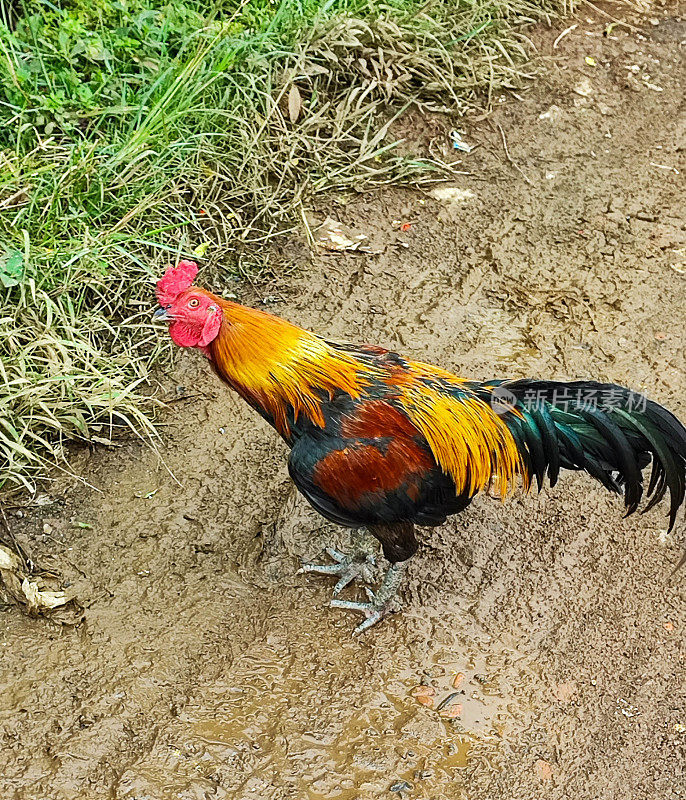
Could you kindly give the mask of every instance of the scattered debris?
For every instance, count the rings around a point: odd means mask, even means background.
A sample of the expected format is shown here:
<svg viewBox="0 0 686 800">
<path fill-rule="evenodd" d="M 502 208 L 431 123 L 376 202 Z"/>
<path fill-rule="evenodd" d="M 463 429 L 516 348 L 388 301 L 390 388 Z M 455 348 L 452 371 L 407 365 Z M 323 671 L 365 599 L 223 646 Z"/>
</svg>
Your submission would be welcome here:
<svg viewBox="0 0 686 800">
<path fill-rule="evenodd" d="M 500 133 L 505 154 L 506 157 L 509 162 L 520 174 L 524 179 L 527 184 L 531 185 L 532 182 L 511 156 L 508 147 L 504 131 L 501 125 L 497 123 L 497 127 Z"/>
<path fill-rule="evenodd" d="M 440 702 L 436 708 L 437 711 L 442 712 L 443 710 L 448 708 L 451 704 L 461 693 L 456 691 L 447 696 Z"/>
<path fill-rule="evenodd" d="M 147 492 L 143 491 L 135 492 L 133 496 L 139 499 L 144 499 L 148 500 L 153 498 L 159 490 L 159 486 L 157 489 L 148 491 Z"/>
<path fill-rule="evenodd" d="M 463 140 L 462 135 L 458 130 L 452 130 L 449 135 L 453 145 L 453 148 L 462 152 L 469 153 L 474 149 L 474 146 L 467 143 Z"/>
<path fill-rule="evenodd" d="M 454 719 L 458 718 L 462 715 L 463 707 L 462 703 L 459 703 L 446 708 L 439 711 L 439 717 L 446 719 Z"/>
<path fill-rule="evenodd" d="M 674 731 L 677 733 L 682 734 L 686 733 L 686 725 L 682 723 L 675 723 L 674 726 Z"/>
<path fill-rule="evenodd" d="M 578 27 L 578 23 L 575 23 L 567 28 L 557 37 L 553 43 L 553 49 L 556 49 L 563 38 L 572 32 Z"/>
<path fill-rule="evenodd" d="M 585 98 L 590 98 L 594 93 L 594 89 L 590 79 L 585 77 L 573 88 L 573 92 L 578 95 Z"/>
<path fill-rule="evenodd" d="M 630 704 L 625 699 L 621 698 L 617 698 L 617 706 L 618 708 L 624 716 L 630 719 L 640 715 L 640 711 L 637 707 Z"/>
<path fill-rule="evenodd" d="M 596 59 L 590 56 L 586 56 L 584 60 L 587 65 L 595 67 L 597 64 Z"/>
<path fill-rule="evenodd" d="M 680 174 L 679 170 L 675 167 L 668 165 L 661 164 L 654 162 L 650 162 L 650 165 L 660 169 L 673 171 L 676 175 Z"/>
<path fill-rule="evenodd" d="M 464 680 L 466 675 L 462 672 L 456 673 L 452 683 L 454 689 L 458 689 Z"/>
<path fill-rule="evenodd" d="M 431 190 L 430 195 L 435 199 L 450 205 L 460 205 L 475 199 L 475 195 L 470 189 L 462 189 L 455 187 L 441 187 Z"/>
<path fill-rule="evenodd" d="M 571 701 L 575 698 L 577 691 L 577 684 L 573 681 L 556 684 L 553 686 L 551 692 L 554 698 L 559 702 L 567 703 Z"/>
<path fill-rule="evenodd" d="M 650 89 L 654 91 L 660 92 L 664 91 L 664 88 L 658 85 L 651 82 L 649 75 L 642 75 L 642 79 L 646 88 Z"/>
<path fill-rule="evenodd" d="M 367 239 L 367 235 L 361 234 L 354 235 L 345 231 L 342 224 L 330 217 L 327 217 L 322 224 L 318 233 L 316 244 L 330 251 L 337 252 L 353 251 L 366 252 L 370 252 L 369 246 L 363 246 L 363 242 Z"/>
<path fill-rule="evenodd" d="M 420 684 L 412 689 L 409 694 L 414 697 L 427 696 L 433 696 L 437 693 L 434 687 L 428 685 Z"/>
<path fill-rule="evenodd" d="M 560 119 L 562 115 L 562 111 L 560 107 L 556 105 L 552 105 L 548 110 L 539 114 L 539 120 L 548 120 L 554 122 Z"/>
<path fill-rule="evenodd" d="M 413 787 L 412 784 L 405 780 L 400 780 L 395 782 L 390 786 L 389 791 L 400 794 L 411 791 Z"/>
<path fill-rule="evenodd" d="M 298 87 L 294 84 L 291 88 L 288 94 L 288 109 L 290 122 L 293 124 L 297 121 L 302 109 L 302 99 Z"/>
<path fill-rule="evenodd" d="M 670 633 L 674 631 L 676 627 L 675 624 L 671 621 L 669 620 L 663 623 L 663 627 L 665 631 L 670 632 Z"/>
</svg>

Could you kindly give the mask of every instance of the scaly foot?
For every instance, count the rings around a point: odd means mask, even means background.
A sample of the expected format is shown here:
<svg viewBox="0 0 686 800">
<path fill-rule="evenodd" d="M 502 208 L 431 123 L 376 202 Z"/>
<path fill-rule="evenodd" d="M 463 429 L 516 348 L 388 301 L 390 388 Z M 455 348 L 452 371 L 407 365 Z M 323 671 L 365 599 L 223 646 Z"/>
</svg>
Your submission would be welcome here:
<svg viewBox="0 0 686 800">
<path fill-rule="evenodd" d="M 312 572 L 338 576 L 339 580 L 334 587 L 333 592 L 334 598 L 355 579 L 359 578 L 366 583 L 370 583 L 372 579 L 371 569 L 375 564 L 375 558 L 373 554 L 373 548 L 374 538 L 366 531 L 354 538 L 352 552 L 348 555 L 333 548 L 326 548 L 326 552 L 334 560 L 335 564 L 317 564 L 304 562 L 297 574 Z"/>
<path fill-rule="evenodd" d="M 365 588 L 370 602 L 358 602 L 333 599 L 330 604 L 333 607 L 364 612 L 368 618 L 353 630 L 353 636 L 359 635 L 380 621 L 387 615 L 395 610 L 399 602 L 396 596 L 407 566 L 407 562 L 398 562 L 389 568 L 380 587 L 376 593 L 367 588 Z"/>
</svg>

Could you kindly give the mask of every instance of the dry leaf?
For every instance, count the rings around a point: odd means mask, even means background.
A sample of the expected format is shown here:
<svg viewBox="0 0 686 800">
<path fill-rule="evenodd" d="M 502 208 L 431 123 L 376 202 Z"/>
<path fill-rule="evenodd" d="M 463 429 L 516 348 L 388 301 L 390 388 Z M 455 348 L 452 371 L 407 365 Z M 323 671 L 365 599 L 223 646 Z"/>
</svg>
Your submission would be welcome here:
<svg viewBox="0 0 686 800">
<path fill-rule="evenodd" d="M 288 105 L 289 117 L 292 124 L 298 121 L 302 107 L 302 99 L 299 90 L 295 84 L 291 88 L 288 95 Z"/>
<path fill-rule="evenodd" d="M 22 591 L 26 599 L 27 607 L 29 611 L 35 611 L 39 612 L 46 609 L 53 609 L 67 603 L 68 599 L 65 593 L 61 591 L 58 592 L 39 590 L 37 582 L 31 582 L 26 578 L 24 578 L 21 585 Z"/>
<path fill-rule="evenodd" d="M 67 604 L 69 599 L 64 592 L 57 592 L 39 589 L 38 583 L 29 580 L 24 573 L 22 563 L 18 556 L 7 548 L 0 545 L 0 578 L 8 593 L 16 600 L 18 604 L 31 614 L 39 614 L 47 610 L 51 610 Z"/>
<path fill-rule="evenodd" d="M 18 571 L 21 566 L 21 561 L 17 555 L 8 549 L 0 545 L 0 570 L 5 570 Z"/>
</svg>

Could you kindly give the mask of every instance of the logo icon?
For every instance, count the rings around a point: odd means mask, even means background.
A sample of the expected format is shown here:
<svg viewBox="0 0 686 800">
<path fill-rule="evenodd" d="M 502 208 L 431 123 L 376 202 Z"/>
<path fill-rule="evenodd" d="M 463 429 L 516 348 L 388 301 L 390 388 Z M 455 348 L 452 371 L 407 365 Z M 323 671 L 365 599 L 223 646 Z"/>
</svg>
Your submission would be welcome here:
<svg viewBox="0 0 686 800">
<path fill-rule="evenodd" d="M 491 395 L 491 406 L 496 414 L 503 415 L 514 410 L 517 403 L 517 397 L 504 386 L 500 385 L 493 388 Z"/>
</svg>

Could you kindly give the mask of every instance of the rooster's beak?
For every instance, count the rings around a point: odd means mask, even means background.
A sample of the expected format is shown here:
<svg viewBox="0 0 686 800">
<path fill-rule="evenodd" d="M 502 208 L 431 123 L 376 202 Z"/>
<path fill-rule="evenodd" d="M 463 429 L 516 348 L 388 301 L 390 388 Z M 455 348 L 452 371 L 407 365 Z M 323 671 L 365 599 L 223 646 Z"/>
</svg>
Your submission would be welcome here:
<svg viewBox="0 0 686 800">
<path fill-rule="evenodd" d="M 159 321 L 168 322 L 172 320 L 172 318 L 168 312 L 168 308 L 160 307 L 156 309 L 152 316 L 152 320 Z"/>
</svg>

